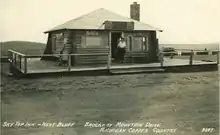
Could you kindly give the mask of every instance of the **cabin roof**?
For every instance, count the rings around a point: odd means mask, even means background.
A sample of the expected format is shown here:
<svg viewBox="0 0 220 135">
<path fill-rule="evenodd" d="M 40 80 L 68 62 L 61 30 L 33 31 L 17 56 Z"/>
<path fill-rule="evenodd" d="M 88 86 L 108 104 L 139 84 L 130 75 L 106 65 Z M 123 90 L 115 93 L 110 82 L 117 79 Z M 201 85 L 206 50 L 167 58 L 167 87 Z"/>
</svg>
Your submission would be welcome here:
<svg viewBox="0 0 220 135">
<path fill-rule="evenodd" d="M 158 28 L 152 26 L 139 21 L 134 20 L 130 18 L 126 17 L 123 16 L 108 10 L 103 8 L 101 8 L 96 10 L 81 16 L 66 22 L 63 24 L 57 26 L 45 32 L 46 33 L 58 30 L 69 29 L 90 29 L 94 30 L 95 29 L 104 30 L 104 22 L 107 21 L 125 21 L 129 22 L 133 21 L 134 23 L 134 30 L 140 30 L 159 31 L 163 31 Z"/>
</svg>

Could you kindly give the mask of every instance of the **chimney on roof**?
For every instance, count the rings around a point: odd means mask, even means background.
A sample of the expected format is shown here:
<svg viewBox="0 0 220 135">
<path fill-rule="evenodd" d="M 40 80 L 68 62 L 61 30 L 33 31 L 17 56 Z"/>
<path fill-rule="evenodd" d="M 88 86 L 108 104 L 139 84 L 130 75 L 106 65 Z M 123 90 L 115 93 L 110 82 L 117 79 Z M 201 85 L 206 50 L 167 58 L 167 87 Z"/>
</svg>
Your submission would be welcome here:
<svg viewBox="0 0 220 135">
<path fill-rule="evenodd" d="M 138 2 L 132 2 L 134 3 L 130 5 L 130 18 L 135 20 L 140 21 L 140 4 L 136 3 Z"/>
</svg>

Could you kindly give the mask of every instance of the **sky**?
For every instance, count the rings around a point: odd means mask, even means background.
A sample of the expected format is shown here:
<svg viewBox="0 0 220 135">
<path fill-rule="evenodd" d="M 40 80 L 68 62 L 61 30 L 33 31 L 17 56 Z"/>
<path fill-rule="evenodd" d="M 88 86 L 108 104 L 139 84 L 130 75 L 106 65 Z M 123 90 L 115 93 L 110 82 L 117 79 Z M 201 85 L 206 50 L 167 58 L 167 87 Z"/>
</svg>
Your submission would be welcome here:
<svg viewBox="0 0 220 135">
<path fill-rule="evenodd" d="M 121 15 L 129 17 L 130 15 L 130 4 L 134 2 L 134 0 L 0 0 L 0 42 L 15 40 L 18 41 L 32 41 L 46 43 L 48 35 L 43 33 L 43 32 L 63 23 L 87 13 L 100 8 L 105 8 Z M 140 5 L 140 20 L 143 22 L 164 30 L 163 32 L 158 32 L 159 44 L 191 44 L 220 43 L 220 0 L 136 0 Z"/>
</svg>

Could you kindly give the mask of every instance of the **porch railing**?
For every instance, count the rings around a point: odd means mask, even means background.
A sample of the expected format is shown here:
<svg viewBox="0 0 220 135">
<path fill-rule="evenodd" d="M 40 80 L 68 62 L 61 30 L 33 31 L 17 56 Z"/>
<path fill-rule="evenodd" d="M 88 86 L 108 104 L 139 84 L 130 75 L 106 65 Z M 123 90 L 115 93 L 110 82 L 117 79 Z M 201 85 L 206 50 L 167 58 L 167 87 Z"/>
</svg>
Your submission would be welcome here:
<svg viewBox="0 0 220 135">
<path fill-rule="evenodd" d="M 65 68 L 65 72 L 66 71 L 71 71 L 72 65 L 72 57 L 70 56 L 106 56 L 107 58 L 106 65 L 106 69 L 110 69 L 111 67 L 111 55 L 108 53 L 100 53 L 82 54 L 46 54 L 38 55 L 40 54 L 35 55 L 31 55 L 20 53 L 16 51 L 9 49 L 8 52 L 8 59 L 11 64 L 12 65 L 16 68 L 20 70 L 21 72 L 26 73 L 28 72 L 28 59 L 35 58 L 40 58 L 43 56 L 51 57 L 52 56 L 67 56 L 68 58 L 68 63 L 67 70 Z M 160 66 L 163 67 L 164 67 L 164 57 L 166 57 L 165 54 L 167 55 L 168 54 L 170 58 L 175 57 L 180 54 L 177 53 L 179 52 L 165 52 L 159 51 L 158 56 L 159 54 L 159 58 Z M 188 59 L 189 61 L 189 65 L 193 65 L 193 56 L 197 55 L 196 51 L 190 50 L 186 51 L 190 54 Z M 216 59 L 218 65 L 219 63 L 219 51 L 213 51 L 211 55 L 216 55 Z"/>
<path fill-rule="evenodd" d="M 68 62 L 67 71 L 71 71 L 72 63 L 72 57 L 70 56 L 104 56 L 108 57 L 108 61 L 106 61 L 106 68 L 109 69 L 111 64 L 111 62 L 109 60 L 109 54 L 107 53 L 99 53 L 83 54 L 51 54 L 35 55 L 29 55 L 21 53 L 18 52 L 10 49 L 8 51 L 9 56 L 8 54 L 8 60 L 13 66 L 21 71 L 21 72 L 26 73 L 27 73 L 28 67 L 28 59 L 35 58 L 40 58 L 44 56 L 45 57 L 52 57 L 56 56 L 58 57 L 63 56 L 67 56 L 68 58 Z"/>
<path fill-rule="evenodd" d="M 172 59 L 176 56 L 188 56 L 189 64 L 189 65 L 193 65 L 194 57 L 194 56 L 205 55 L 212 55 L 212 56 L 216 55 L 216 63 L 218 64 L 220 63 L 220 59 L 219 57 L 220 51 L 208 51 L 194 50 L 190 50 L 184 49 L 184 51 L 176 51 L 168 52 L 164 52 L 160 50 L 158 54 L 161 67 L 165 66 L 164 65 L 164 57 L 169 56 L 171 60 Z M 200 54 L 202 53 L 207 53 L 205 54 Z"/>
</svg>

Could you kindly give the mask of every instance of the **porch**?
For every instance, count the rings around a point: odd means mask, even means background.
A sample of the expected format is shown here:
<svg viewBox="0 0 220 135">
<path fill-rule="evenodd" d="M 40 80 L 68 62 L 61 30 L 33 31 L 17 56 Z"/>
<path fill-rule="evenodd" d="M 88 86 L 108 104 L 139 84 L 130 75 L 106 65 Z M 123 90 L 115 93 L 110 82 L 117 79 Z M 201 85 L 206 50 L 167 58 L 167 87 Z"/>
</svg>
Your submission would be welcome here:
<svg viewBox="0 0 220 135">
<path fill-rule="evenodd" d="M 160 62 L 156 63 L 147 63 L 143 64 L 131 63 L 112 63 L 112 61 L 110 57 L 106 63 L 107 64 L 95 65 L 96 64 L 90 65 L 79 65 L 73 66 L 71 63 L 71 56 L 74 55 L 82 55 L 93 56 L 97 55 L 100 56 L 100 55 L 108 57 L 110 55 L 106 54 L 100 54 L 102 53 L 96 54 L 58 54 L 61 55 L 67 55 L 68 57 L 68 61 L 67 65 L 58 66 L 56 62 L 55 61 L 51 61 L 41 60 L 39 59 L 43 56 L 41 55 L 27 55 L 11 50 L 9 50 L 10 56 L 9 60 L 12 68 L 17 70 L 18 71 L 22 74 L 28 75 L 29 74 L 40 74 L 44 73 L 45 74 L 49 73 L 80 72 L 88 72 L 105 71 L 112 74 L 123 73 L 127 73 L 148 72 L 164 72 L 174 67 L 178 69 L 182 68 L 186 68 L 188 72 L 192 67 L 196 67 L 200 72 L 200 68 L 203 67 L 201 70 L 206 70 L 212 66 L 218 66 L 219 57 L 219 53 L 217 53 L 215 57 L 217 61 L 209 61 L 193 60 L 193 57 L 189 56 L 185 56 L 183 57 L 188 57 L 187 59 L 175 58 L 172 59 L 168 57 L 164 57 L 163 55 L 160 55 Z M 46 56 L 53 56 L 51 55 L 43 55 Z"/>
</svg>

